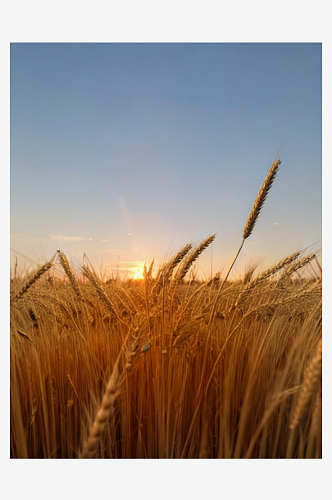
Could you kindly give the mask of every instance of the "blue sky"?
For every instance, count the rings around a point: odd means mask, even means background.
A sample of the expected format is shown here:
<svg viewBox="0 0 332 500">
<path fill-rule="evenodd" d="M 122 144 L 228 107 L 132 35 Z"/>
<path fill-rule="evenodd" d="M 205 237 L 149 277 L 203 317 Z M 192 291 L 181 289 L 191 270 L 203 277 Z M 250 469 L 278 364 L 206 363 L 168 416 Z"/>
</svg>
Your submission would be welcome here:
<svg viewBox="0 0 332 500">
<path fill-rule="evenodd" d="M 241 275 L 245 266 L 258 259 L 265 268 L 298 249 L 321 250 L 322 131 L 322 67 L 320 43 L 18 43 L 12 43 L 10 60 L 11 218 L 11 256 L 21 259 L 20 254 L 39 263 L 60 248 L 79 266 L 85 252 L 91 261 L 109 271 L 113 269 L 127 270 L 130 278 L 137 268 L 154 258 L 156 265 L 186 242 L 198 242 L 212 233 L 217 233 L 216 240 L 200 259 L 198 270 L 207 277 L 230 264 L 242 240 L 242 230 L 258 190 L 277 152 L 282 160 L 281 168 L 252 235 L 246 242 L 233 275 Z"/>
</svg>

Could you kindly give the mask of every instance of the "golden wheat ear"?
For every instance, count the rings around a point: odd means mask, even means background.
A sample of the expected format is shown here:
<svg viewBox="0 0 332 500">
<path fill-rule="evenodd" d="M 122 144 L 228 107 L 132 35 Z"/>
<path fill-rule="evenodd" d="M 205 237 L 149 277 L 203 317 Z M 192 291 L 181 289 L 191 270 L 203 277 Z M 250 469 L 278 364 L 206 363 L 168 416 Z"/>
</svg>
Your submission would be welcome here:
<svg viewBox="0 0 332 500">
<path fill-rule="evenodd" d="M 82 295 L 75 277 L 71 269 L 68 261 L 64 253 L 60 251 L 59 251 L 58 255 L 60 262 L 61 265 L 64 271 L 67 276 L 74 291 L 78 298 L 84 302 Z"/>
<path fill-rule="evenodd" d="M 86 278 L 88 278 L 91 283 L 96 291 L 99 298 L 106 307 L 111 313 L 113 315 L 117 318 L 119 318 L 119 317 L 115 309 L 113 304 L 103 289 L 100 281 L 96 274 L 92 271 L 90 270 L 88 266 L 84 265 L 81 267 L 82 273 Z"/>
<path fill-rule="evenodd" d="M 243 240 L 247 239 L 251 235 L 258 218 L 260 214 L 269 192 L 271 188 L 282 160 L 278 159 L 273 162 L 270 168 L 258 193 L 251 210 L 245 225 L 243 232 Z"/>
<path fill-rule="evenodd" d="M 22 298 L 23 295 L 41 278 L 43 274 L 49 270 L 53 265 L 53 262 L 56 254 L 54 254 L 52 258 L 47 262 L 43 265 L 39 266 L 31 278 L 25 283 L 21 289 L 17 294 L 17 295 L 12 298 L 12 302 L 14 302 Z"/>
<path fill-rule="evenodd" d="M 205 249 L 213 242 L 215 238 L 215 234 L 206 238 L 198 245 L 189 252 L 182 261 L 180 266 L 176 272 L 174 278 L 174 282 L 177 283 L 181 281 L 186 275 L 192 265 L 198 258 Z"/>
</svg>

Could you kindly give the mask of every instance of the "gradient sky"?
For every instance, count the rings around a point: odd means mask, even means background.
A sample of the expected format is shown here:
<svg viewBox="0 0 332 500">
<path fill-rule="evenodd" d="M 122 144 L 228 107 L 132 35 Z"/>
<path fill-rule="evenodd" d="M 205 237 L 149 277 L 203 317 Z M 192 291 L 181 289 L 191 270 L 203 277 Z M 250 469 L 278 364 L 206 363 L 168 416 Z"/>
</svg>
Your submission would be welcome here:
<svg viewBox="0 0 332 500">
<path fill-rule="evenodd" d="M 265 268 L 299 249 L 321 252 L 322 225 L 322 65 L 321 43 L 72 43 L 12 43 L 10 60 L 11 182 L 11 258 L 17 257 L 28 266 L 49 259 L 59 247 L 77 267 L 86 253 L 92 263 L 107 271 L 114 269 L 127 270 L 130 278 L 139 266 L 154 259 L 156 264 L 188 242 L 198 242 L 212 233 L 217 233 L 215 242 L 200 258 L 198 270 L 208 277 L 230 264 L 242 240 L 243 228 L 258 190 L 276 154 L 282 159 L 281 169 L 252 234 L 246 242 L 232 276 L 241 275 L 246 265 L 259 260 Z"/>
</svg>

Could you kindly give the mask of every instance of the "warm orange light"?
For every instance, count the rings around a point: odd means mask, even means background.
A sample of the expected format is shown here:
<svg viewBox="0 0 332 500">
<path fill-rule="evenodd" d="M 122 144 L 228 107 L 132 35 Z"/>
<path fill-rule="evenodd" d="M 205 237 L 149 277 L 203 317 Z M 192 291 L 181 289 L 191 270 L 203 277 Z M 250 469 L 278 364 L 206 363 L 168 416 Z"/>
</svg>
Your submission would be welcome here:
<svg viewBox="0 0 332 500">
<path fill-rule="evenodd" d="M 142 269 L 137 269 L 137 270 L 133 278 L 133 279 L 137 280 L 145 278 L 144 277 L 142 273 Z"/>
</svg>

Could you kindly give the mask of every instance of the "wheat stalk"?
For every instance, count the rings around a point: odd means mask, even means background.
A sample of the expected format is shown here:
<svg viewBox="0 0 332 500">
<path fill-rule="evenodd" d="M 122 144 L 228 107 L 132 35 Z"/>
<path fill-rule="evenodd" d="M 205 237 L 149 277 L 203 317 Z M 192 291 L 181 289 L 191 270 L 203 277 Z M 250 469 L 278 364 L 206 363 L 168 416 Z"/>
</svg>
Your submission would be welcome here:
<svg viewBox="0 0 332 500">
<path fill-rule="evenodd" d="M 291 418 L 290 429 L 294 429 L 298 424 L 306 408 L 311 397 L 314 393 L 318 385 L 321 380 L 322 372 L 322 339 L 320 339 L 314 354 L 310 361 L 305 374 L 303 383 L 299 392 L 296 404 L 293 410 Z"/>
<path fill-rule="evenodd" d="M 119 372 L 120 353 L 115 363 L 113 370 L 106 387 L 102 400 L 101 405 L 97 413 L 89 433 L 89 436 L 83 448 L 80 458 L 94 458 L 96 453 L 101 434 L 110 418 L 114 415 L 115 407 L 115 402 L 119 394 L 122 381 L 123 381 L 123 374 Z"/>
<path fill-rule="evenodd" d="M 284 269 L 284 271 L 280 277 L 280 281 L 284 280 L 290 277 L 293 273 L 297 271 L 301 268 L 305 266 L 315 258 L 316 258 L 316 254 L 313 253 L 309 255 L 304 257 L 295 262 L 290 266 Z"/>
<path fill-rule="evenodd" d="M 131 370 L 133 359 L 138 347 L 139 330 L 136 326 L 127 338 L 123 351 L 121 350 L 115 362 L 113 370 L 106 387 L 102 400 L 101 405 L 92 424 L 88 438 L 79 457 L 83 459 L 90 458 L 94 458 L 96 454 L 101 435 L 107 423 L 115 415 L 115 403 L 121 391 L 125 378 L 126 372 Z M 123 353 L 125 358 L 125 367 L 120 371 L 120 363 Z"/>
<path fill-rule="evenodd" d="M 205 249 L 212 243 L 215 238 L 215 235 L 211 235 L 203 240 L 200 244 L 193 249 L 186 256 L 183 260 L 180 266 L 176 272 L 174 278 L 174 282 L 177 283 L 183 279 L 189 270 L 192 265 L 198 258 Z"/>
<path fill-rule="evenodd" d="M 97 293 L 100 299 L 109 311 L 115 316 L 119 319 L 118 315 L 116 312 L 112 303 L 102 288 L 101 284 L 99 280 L 95 274 L 88 268 L 88 266 L 83 265 L 82 267 L 82 271 L 83 275 L 87 277 L 90 281 L 96 290 Z"/>
<path fill-rule="evenodd" d="M 280 159 L 276 159 L 271 166 L 261 186 L 246 222 L 243 232 L 243 238 L 242 242 L 234 259 L 229 269 L 225 278 L 221 283 L 215 298 L 211 313 L 209 324 L 210 325 L 214 317 L 215 311 L 219 296 L 224 285 L 227 280 L 234 265 L 243 247 L 245 240 L 250 236 L 252 232 L 266 200 L 268 194 L 272 186 L 274 180 L 277 174 L 281 161 Z"/>
<path fill-rule="evenodd" d="M 156 290 L 158 292 L 163 283 L 168 281 L 170 278 L 172 273 L 175 268 L 184 258 L 192 248 L 192 244 L 186 244 L 178 251 L 174 257 L 165 264 L 159 268 L 154 285 L 151 290 L 151 294 L 153 295 Z"/>
<path fill-rule="evenodd" d="M 253 280 L 248 283 L 245 287 L 245 291 L 247 291 L 252 288 L 253 288 L 275 274 L 282 269 L 286 268 L 288 266 L 298 258 L 301 252 L 299 251 L 292 254 L 273 265 L 266 270 L 260 274 Z"/>
<path fill-rule="evenodd" d="M 77 297 L 83 302 L 84 302 L 84 300 L 81 293 L 79 288 L 75 277 L 71 269 L 68 261 L 64 253 L 60 251 L 59 251 L 58 255 L 59 257 L 60 263 L 66 274 Z"/>
<path fill-rule="evenodd" d="M 154 259 L 153 259 L 149 267 L 149 268 L 146 273 L 146 277 L 147 279 L 151 279 L 152 275 L 153 268 L 154 264 Z"/>
<path fill-rule="evenodd" d="M 12 299 L 13 303 L 14 302 L 22 298 L 23 295 L 40 279 L 42 275 L 46 272 L 52 267 L 55 254 L 54 254 L 52 258 L 49 261 L 42 265 L 38 267 L 36 271 L 30 279 L 26 282 L 18 293 Z"/>
</svg>

